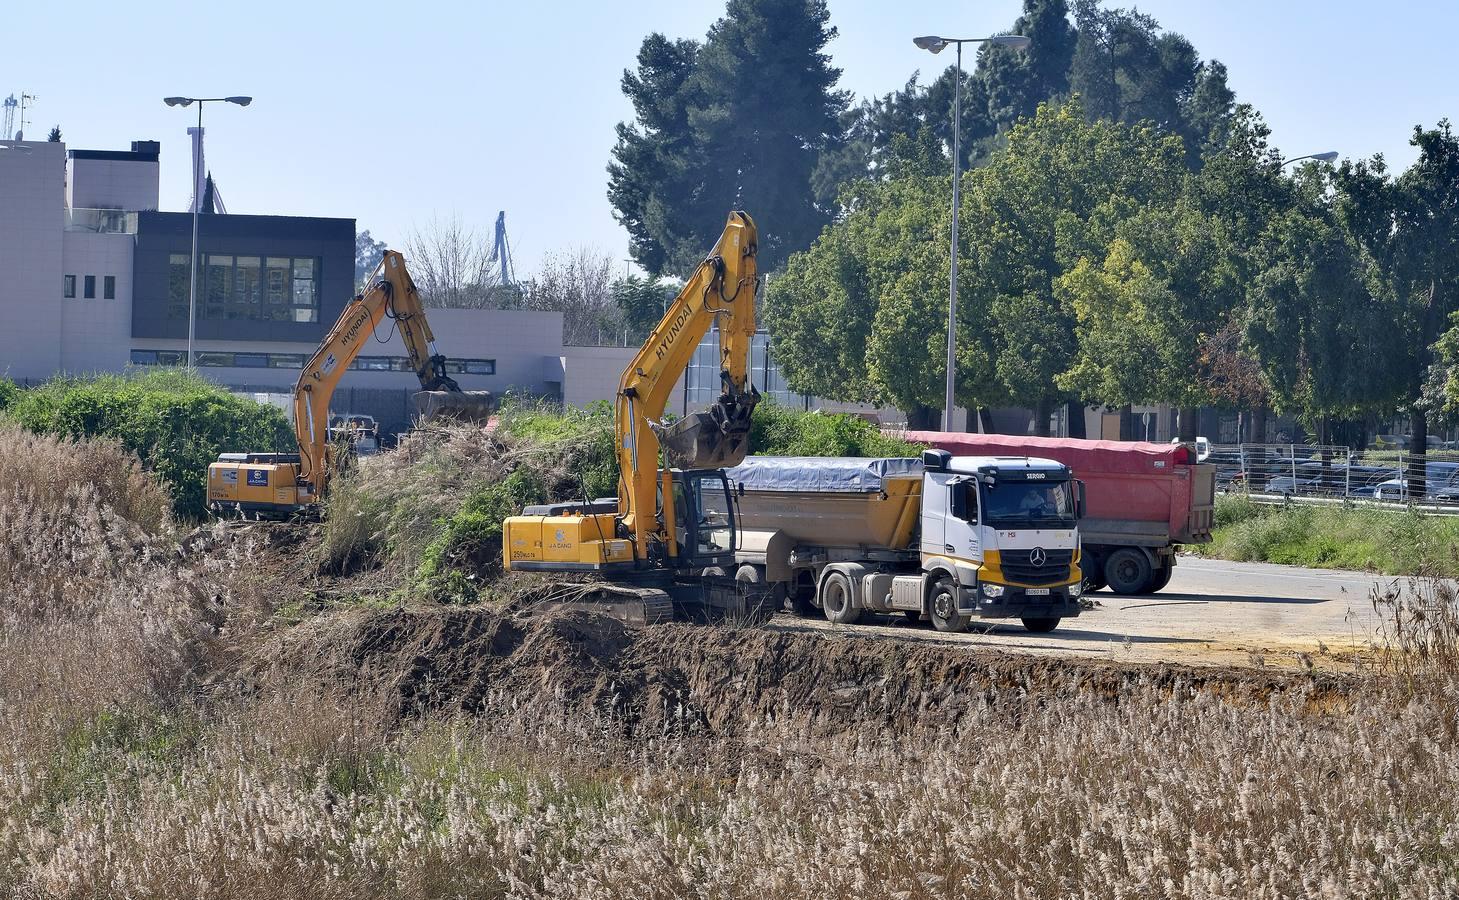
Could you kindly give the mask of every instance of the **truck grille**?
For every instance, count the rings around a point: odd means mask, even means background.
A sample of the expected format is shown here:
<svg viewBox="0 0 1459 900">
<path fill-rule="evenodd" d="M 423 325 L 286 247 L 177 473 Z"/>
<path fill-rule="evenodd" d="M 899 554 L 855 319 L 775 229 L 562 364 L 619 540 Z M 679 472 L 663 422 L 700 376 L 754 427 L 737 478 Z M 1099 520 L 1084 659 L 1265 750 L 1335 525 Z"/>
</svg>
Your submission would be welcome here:
<svg viewBox="0 0 1459 900">
<path fill-rule="evenodd" d="M 1009 580 L 1021 583 L 1036 585 L 1052 584 L 1066 579 L 1073 556 L 1073 550 L 1045 550 L 1043 566 L 1035 566 L 1031 560 L 1032 550 L 1006 550 L 1001 552 L 1001 570 Z"/>
</svg>

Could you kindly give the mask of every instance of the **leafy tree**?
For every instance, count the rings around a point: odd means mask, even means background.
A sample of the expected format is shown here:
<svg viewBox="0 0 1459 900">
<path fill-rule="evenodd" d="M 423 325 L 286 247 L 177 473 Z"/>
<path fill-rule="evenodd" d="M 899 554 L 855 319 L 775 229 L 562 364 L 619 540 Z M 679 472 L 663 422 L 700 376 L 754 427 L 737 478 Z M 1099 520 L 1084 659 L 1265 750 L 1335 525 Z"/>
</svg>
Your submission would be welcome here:
<svg viewBox="0 0 1459 900">
<path fill-rule="evenodd" d="M 380 262 L 389 246 L 384 242 L 373 239 L 368 229 L 357 233 L 355 251 L 355 281 L 356 289 L 362 289 L 366 282 Z"/>
<path fill-rule="evenodd" d="M 1413 461 L 1408 476 L 1410 495 L 1423 497 L 1429 408 L 1423 401 L 1425 380 L 1435 359 L 1434 347 L 1451 315 L 1459 308 L 1459 140 L 1446 119 L 1432 129 L 1415 128 L 1411 143 L 1419 149 L 1419 158 L 1396 179 L 1390 178 L 1381 157 L 1342 165 L 1336 179 L 1340 220 L 1364 254 L 1371 294 L 1392 303 L 1396 317 L 1390 328 L 1400 329 L 1406 338 L 1401 352 L 1385 360 L 1383 364 L 1400 373 L 1406 386 L 1405 399 L 1412 424 Z"/>
<path fill-rule="evenodd" d="M 62 142 L 62 133 L 59 125 L 55 125 L 49 132 L 47 140 L 49 142 Z"/>
<path fill-rule="evenodd" d="M 1095 283 L 1079 280 L 1060 285 L 1060 280 L 1083 260 L 1105 261 L 1118 224 L 1144 208 L 1172 206 L 1179 194 L 1183 166 L 1181 141 L 1150 128 L 1088 121 L 1076 100 L 1059 107 L 1046 106 L 1010 131 L 1008 148 L 980 171 L 969 196 L 967 215 L 968 267 L 967 294 L 974 298 L 969 311 L 986 310 L 995 342 L 993 376 L 1011 402 L 1037 410 L 1036 431 L 1046 433 L 1048 413 L 1055 404 L 1069 399 L 1121 403 L 1116 397 L 1078 396 L 1079 392 L 1102 382 L 1099 378 L 1060 378 L 1074 363 L 1083 330 L 1108 323 L 1078 320 L 1075 286 Z M 988 322 L 967 319 L 964 327 L 988 329 Z M 1099 308 L 1092 297 L 1086 307 Z"/>
<path fill-rule="evenodd" d="M 827 213 L 816 205 L 811 180 L 821 150 L 838 142 L 842 134 L 841 116 L 850 98 L 834 89 L 840 74 L 823 50 L 836 33 L 824 0 L 729 0 L 725 15 L 713 25 L 702 45 L 649 35 L 640 51 L 638 73 L 625 73 L 623 88 L 635 108 L 636 123 L 620 126 L 610 171 L 609 197 L 619 221 L 630 231 L 634 260 L 654 275 L 670 272 L 687 275 L 719 233 L 728 210 L 749 209 L 765 223 L 760 235 L 761 266 L 768 270 L 780 264 L 788 253 L 807 246 L 827 220 Z"/>
<path fill-rule="evenodd" d="M 1330 419 L 1357 418 L 1370 411 L 1389 408 L 1405 389 L 1401 371 L 1385 365 L 1354 365 L 1354 360 L 1381 360 L 1402 352 L 1403 339 L 1393 327 L 1394 306 L 1372 296 L 1364 283 L 1358 248 L 1345 234 L 1331 211 L 1320 201 L 1299 204 L 1273 220 L 1253 254 L 1260 260 L 1251 289 L 1249 340 L 1261 351 L 1261 368 L 1277 410 L 1297 415 L 1309 430 L 1321 434 Z"/>
</svg>

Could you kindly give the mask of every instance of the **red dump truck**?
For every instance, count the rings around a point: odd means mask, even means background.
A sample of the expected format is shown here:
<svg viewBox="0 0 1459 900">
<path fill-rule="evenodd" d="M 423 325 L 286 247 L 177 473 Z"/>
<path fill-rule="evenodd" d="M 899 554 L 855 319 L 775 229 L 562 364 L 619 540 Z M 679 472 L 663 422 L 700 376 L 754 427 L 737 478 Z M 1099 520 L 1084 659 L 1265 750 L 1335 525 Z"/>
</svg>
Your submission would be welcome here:
<svg viewBox="0 0 1459 900">
<path fill-rule="evenodd" d="M 910 431 L 903 435 L 907 440 L 960 455 L 1042 457 L 1065 464 L 1086 486 L 1086 512 L 1080 523 L 1086 585 L 1090 590 L 1108 586 L 1117 593 L 1146 594 L 1160 590 L 1169 582 L 1180 545 L 1210 542 L 1214 514 L 1215 466 L 1198 463 L 1195 449 L 1189 445 L 1031 437 L 1011 435 Z"/>
</svg>

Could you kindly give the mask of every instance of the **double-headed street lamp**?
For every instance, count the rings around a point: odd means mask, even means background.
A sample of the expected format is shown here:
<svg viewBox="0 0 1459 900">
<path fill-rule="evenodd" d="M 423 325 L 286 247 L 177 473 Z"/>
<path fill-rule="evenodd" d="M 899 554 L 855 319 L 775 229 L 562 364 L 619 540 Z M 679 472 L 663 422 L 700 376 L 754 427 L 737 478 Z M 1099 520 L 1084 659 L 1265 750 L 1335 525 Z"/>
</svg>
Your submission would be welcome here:
<svg viewBox="0 0 1459 900">
<path fill-rule="evenodd" d="M 952 208 L 950 282 L 945 405 L 942 423 L 944 431 L 952 431 L 952 418 L 954 409 L 956 316 L 958 268 L 958 231 L 960 196 L 960 97 L 962 44 L 967 43 L 1003 46 L 1018 50 L 1026 49 L 1031 43 L 1030 37 L 1019 35 L 1001 35 L 974 39 L 961 39 L 926 36 L 914 38 L 914 43 L 918 48 L 937 54 L 950 44 L 956 46 L 957 54 L 953 116 L 953 183 Z"/>
<path fill-rule="evenodd" d="M 199 233 L 199 215 L 203 191 L 200 153 L 194 152 L 193 178 L 194 204 L 192 230 L 192 247 L 190 261 L 190 280 L 187 347 L 186 357 L 189 369 L 195 366 L 194 349 L 196 294 L 198 277 Z M 225 102 L 247 107 L 253 100 L 247 96 L 236 96 L 212 98 L 173 97 L 164 98 L 164 103 L 170 107 L 179 106 L 186 107 L 195 103 L 198 105 L 198 120 L 196 140 L 201 141 L 202 129 L 202 111 L 206 102 Z"/>
</svg>

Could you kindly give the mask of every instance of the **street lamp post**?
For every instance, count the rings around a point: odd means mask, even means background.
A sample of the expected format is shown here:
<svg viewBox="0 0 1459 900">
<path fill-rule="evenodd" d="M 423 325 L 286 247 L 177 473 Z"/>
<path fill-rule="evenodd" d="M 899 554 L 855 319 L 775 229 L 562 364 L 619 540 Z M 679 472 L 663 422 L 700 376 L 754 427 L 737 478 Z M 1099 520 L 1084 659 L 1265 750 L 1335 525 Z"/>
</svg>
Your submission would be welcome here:
<svg viewBox="0 0 1459 900">
<path fill-rule="evenodd" d="M 914 45 L 937 55 L 949 44 L 955 45 L 957 51 L 953 113 L 953 175 L 949 307 L 945 399 L 942 427 L 943 432 L 953 431 L 952 418 L 954 409 L 956 316 L 958 281 L 958 237 L 960 194 L 960 101 L 962 44 L 967 43 L 1006 46 L 1017 50 L 1026 49 L 1031 43 L 1030 38 L 1020 35 L 1003 35 L 974 39 L 956 39 L 933 36 L 914 37 Z"/>
<path fill-rule="evenodd" d="M 1310 159 L 1323 162 L 1331 162 L 1336 160 L 1340 154 L 1336 151 L 1328 151 L 1324 152 L 1299 156 L 1283 160 L 1279 165 L 1283 167 L 1294 162 Z"/>
<path fill-rule="evenodd" d="M 190 261 L 190 277 L 187 348 L 186 355 L 188 368 L 195 368 L 194 347 L 196 312 L 196 292 L 198 279 L 199 233 L 199 216 L 202 194 L 201 154 L 194 152 L 193 179 L 194 203 L 192 226 L 192 243 Z M 173 97 L 164 98 L 164 103 L 170 107 L 177 106 L 185 107 L 197 103 L 198 110 L 197 140 L 201 141 L 203 105 L 207 102 L 226 102 L 245 107 L 252 103 L 252 97 L 236 96 L 213 98 Z"/>
</svg>

